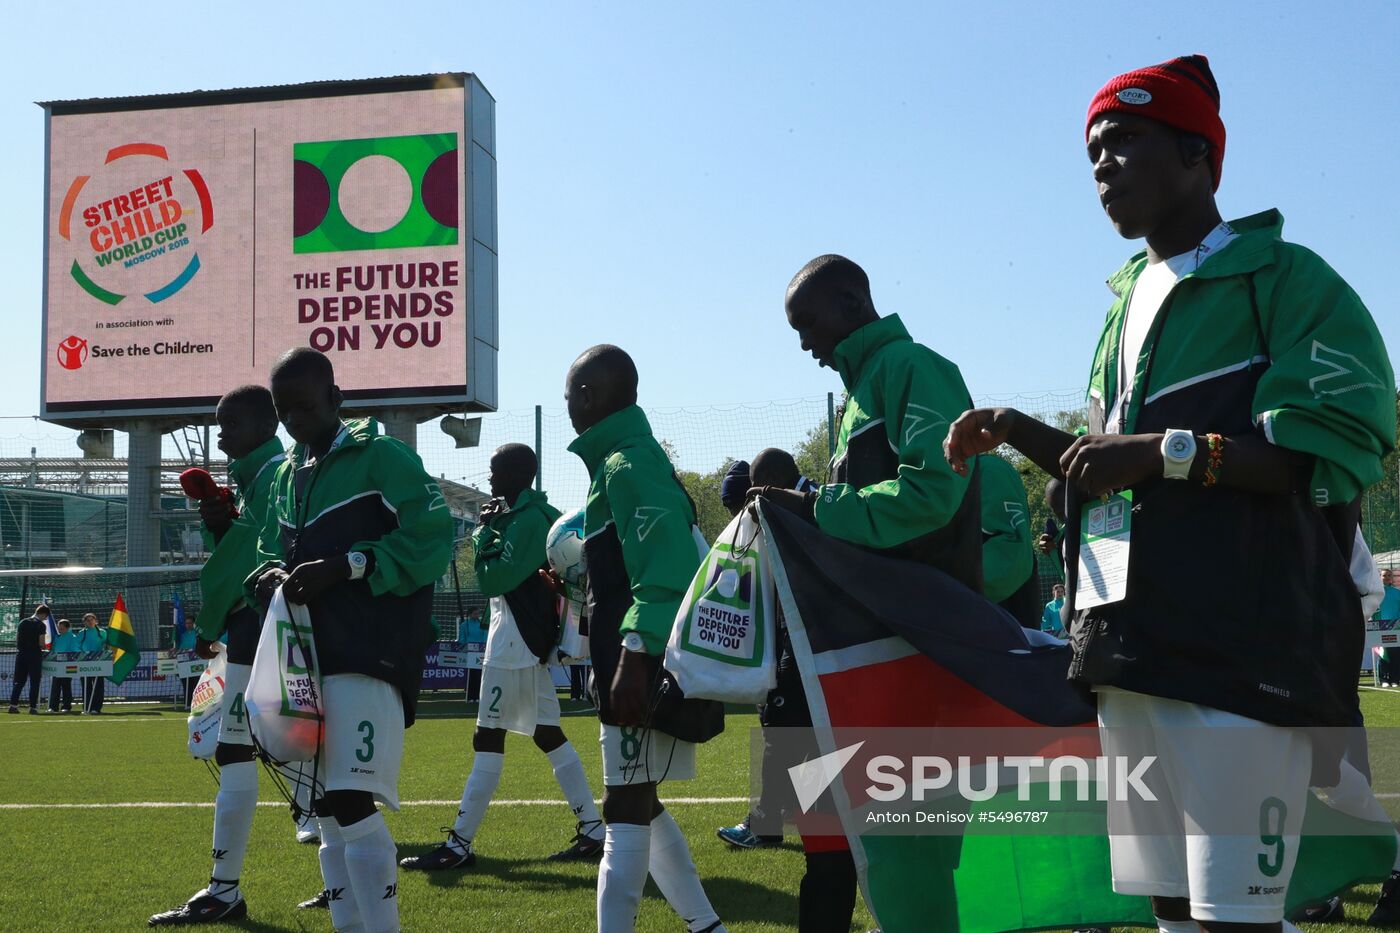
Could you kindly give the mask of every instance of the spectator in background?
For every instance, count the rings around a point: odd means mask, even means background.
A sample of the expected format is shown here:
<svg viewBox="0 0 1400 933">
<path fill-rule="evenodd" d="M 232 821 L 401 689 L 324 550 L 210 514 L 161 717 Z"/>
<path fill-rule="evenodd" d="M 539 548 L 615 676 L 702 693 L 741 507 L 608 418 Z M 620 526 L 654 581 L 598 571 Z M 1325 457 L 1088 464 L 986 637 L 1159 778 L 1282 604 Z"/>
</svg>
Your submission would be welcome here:
<svg viewBox="0 0 1400 933">
<path fill-rule="evenodd" d="M 51 682 L 48 711 L 68 713 L 72 711 L 72 677 L 53 676 Z M 57 636 L 54 640 L 51 649 L 51 654 L 58 655 L 77 652 L 77 633 L 71 630 L 71 622 L 65 618 L 57 621 Z"/>
<path fill-rule="evenodd" d="M 172 632 L 173 647 L 177 650 L 182 651 L 194 650 L 198 636 L 195 626 L 195 619 L 186 617 L 182 628 L 177 629 Z"/>
<path fill-rule="evenodd" d="M 570 681 L 570 701 L 577 701 L 588 699 L 587 682 L 589 665 L 581 663 L 576 663 L 568 666 Z"/>
<path fill-rule="evenodd" d="M 732 462 L 721 482 L 720 495 L 721 501 L 731 517 L 737 516 L 744 504 L 747 491 L 752 484 L 750 478 L 750 465 L 747 461 L 737 460 Z"/>
<path fill-rule="evenodd" d="M 1059 572 L 1063 576 L 1065 571 L 1063 555 L 1063 547 L 1066 528 L 1064 523 L 1065 489 L 1063 481 L 1051 476 L 1047 483 L 1044 494 L 1044 501 L 1052 513 L 1052 517 L 1047 517 L 1044 530 L 1037 540 L 1036 549 L 1038 553 L 1052 557 Z"/>
<path fill-rule="evenodd" d="M 467 611 L 466 618 L 462 620 L 458 627 L 457 641 L 463 645 L 474 644 L 484 644 L 486 640 L 486 627 L 480 607 L 474 607 Z M 475 702 L 479 701 L 482 672 L 480 668 L 469 668 L 466 672 L 467 683 L 466 692 L 466 702 Z"/>
<path fill-rule="evenodd" d="M 759 797 L 741 822 L 717 829 L 717 838 L 741 850 L 782 844 L 783 834 L 770 832 L 794 814 L 791 785 L 786 776 L 788 766 L 801 763 L 787 760 L 777 750 L 769 729 L 787 726 L 803 726 L 810 715 L 802 690 L 786 627 L 781 625 L 779 632 L 777 683 L 758 710 L 763 739 L 760 759 L 752 764 L 760 773 Z M 768 448 L 756 455 L 751 466 L 740 461 L 730 468 L 744 466 L 742 477 L 754 486 L 768 486 L 814 493 L 816 485 L 802 475 L 792 455 L 783 449 Z M 755 825 L 771 831 L 761 834 L 754 832 Z"/>
<path fill-rule="evenodd" d="M 1400 588 L 1396 588 L 1400 575 L 1395 570 L 1387 569 L 1381 572 L 1381 576 L 1384 592 L 1381 604 L 1373 618 L 1377 620 L 1400 620 Z M 1398 652 L 1394 649 L 1381 648 L 1375 659 L 1375 682 L 1384 687 L 1393 687 L 1400 681 L 1400 660 L 1396 656 Z"/>
<path fill-rule="evenodd" d="M 1048 633 L 1060 638 L 1065 636 L 1062 618 L 1062 611 L 1065 601 L 1066 589 L 1064 584 L 1055 584 L 1052 588 L 1052 599 L 1045 604 L 1041 621 L 1041 631 Z"/>
<path fill-rule="evenodd" d="M 16 653 L 13 682 L 8 713 L 17 714 L 19 698 L 25 681 L 29 682 L 29 712 L 35 715 L 38 711 L 38 697 L 42 666 L 44 641 L 48 631 L 49 607 L 40 605 L 32 616 L 21 621 L 18 626 L 16 637 Z"/>
<path fill-rule="evenodd" d="M 177 652 L 193 652 L 195 648 L 198 637 L 194 618 L 184 618 L 182 627 L 172 632 L 173 646 Z M 198 676 L 184 678 L 185 706 L 187 710 L 190 708 L 193 692 L 198 681 Z"/>
<path fill-rule="evenodd" d="M 77 632 L 76 652 L 87 654 L 93 654 L 106 651 L 106 631 L 99 627 L 96 615 L 92 613 L 86 613 L 83 617 L 84 628 Z M 101 714 L 105 693 L 105 677 L 87 676 L 82 678 L 83 714 Z"/>
<path fill-rule="evenodd" d="M 482 611 L 480 607 L 473 607 L 467 611 L 466 616 L 459 622 L 457 636 L 458 642 L 463 644 L 484 642 L 485 626 L 482 617 Z"/>
</svg>

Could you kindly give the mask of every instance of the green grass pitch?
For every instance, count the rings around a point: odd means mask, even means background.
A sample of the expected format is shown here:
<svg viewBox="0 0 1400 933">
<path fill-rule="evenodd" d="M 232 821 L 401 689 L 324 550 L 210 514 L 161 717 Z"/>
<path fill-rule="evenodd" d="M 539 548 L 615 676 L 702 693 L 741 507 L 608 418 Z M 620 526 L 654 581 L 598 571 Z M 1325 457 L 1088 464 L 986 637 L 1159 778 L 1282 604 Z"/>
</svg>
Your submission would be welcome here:
<svg viewBox="0 0 1400 933">
<path fill-rule="evenodd" d="M 214 782 L 186 752 L 184 716 L 145 705 L 113 704 L 102 717 L 0 716 L 0 931 L 126 931 L 144 928 L 147 915 L 178 905 L 201 886 L 208 876 Z M 511 735 L 497 801 L 525 801 L 492 805 L 476 840 L 480 859 L 472 870 L 432 874 L 401 872 L 399 891 L 404 931 L 588 931 L 594 926 L 596 864 L 553 864 L 543 859 L 568 843 L 572 821 L 543 755 L 524 737 Z M 795 835 L 781 848 L 738 852 L 717 840 L 714 830 L 743 818 L 748 794 L 748 742 L 756 716 L 730 713 L 725 734 L 700 748 L 697 780 L 663 785 L 662 798 L 701 799 L 669 805 L 687 835 L 708 894 L 733 932 L 795 930 L 796 893 L 804 862 Z M 424 700 L 419 723 L 408 732 L 399 792 L 406 806 L 386 818 L 402 856 L 423 851 L 443 839 L 439 828 L 451 823 L 469 765 L 474 709 L 445 694 Z M 216 928 L 258 931 L 330 931 L 327 912 L 294 910 L 295 903 L 316 893 L 321 885 L 314 846 L 296 844 L 285 805 L 259 807 L 241 881 L 251 914 L 244 923 Z M 596 718 L 576 709 L 562 723 L 592 776 L 600 773 Z M 1368 725 L 1400 727 L 1400 691 L 1362 690 Z M 681 931 L 684 927 L 650 884 L 637 925 L 640 931 Z M 1348 923 L 1315 928 L 1328 933 L 1360 930 L 1378 889 L 1369 886 L 1348 895 Z M 1379 789 L 1396 790 L 1400 762 L 1372 755 Z M 32 805 L 135 803 L 188 803 L 185 807 L 36 808 Z M 265 776 L 260 799 L 269 804 L 282 800 Z M 873 924 L 860 904 L 853 929 L 863 932 Z M 1385 800 L 1392 814 L 1400 813 L 1400 799 Z"/>
</svg>

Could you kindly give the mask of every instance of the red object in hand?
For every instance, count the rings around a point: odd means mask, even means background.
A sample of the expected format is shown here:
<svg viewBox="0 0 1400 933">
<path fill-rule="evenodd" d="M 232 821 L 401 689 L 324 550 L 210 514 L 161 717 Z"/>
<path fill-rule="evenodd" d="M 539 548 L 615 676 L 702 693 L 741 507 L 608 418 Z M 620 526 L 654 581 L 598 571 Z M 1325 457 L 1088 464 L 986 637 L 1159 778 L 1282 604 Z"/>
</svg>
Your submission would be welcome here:
<svg viewBox="0 0 1400 933">
<path fill-rule="evenodd" d="M 239 515 L 234 503 L 233 491 L 216 483 L 210 473 L 203 468 L 193 467 L 180 473 L 180 484 L 187 497 L 201 502 L 208 499 L 220 498 L 227 502 L 233 519 Z"/>
</svg>

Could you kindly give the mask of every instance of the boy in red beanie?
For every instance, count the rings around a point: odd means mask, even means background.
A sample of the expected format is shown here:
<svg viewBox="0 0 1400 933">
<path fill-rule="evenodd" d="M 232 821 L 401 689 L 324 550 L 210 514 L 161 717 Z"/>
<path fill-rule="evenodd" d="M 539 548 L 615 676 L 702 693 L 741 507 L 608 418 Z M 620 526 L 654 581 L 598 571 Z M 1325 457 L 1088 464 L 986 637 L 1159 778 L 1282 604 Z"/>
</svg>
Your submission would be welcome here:
<svg viewBox="0 0 1400 933">
<path fill-rule="evenodd" d="M 1119 234 L 1147 245 L 1108 280 L 1116 296 L 1093 358 L 1088 397 L 1088 433 L 1077 438 L 1008 408 L 966 411 L 950 428 L 944 451 L 955 470 L 966 471 L 969 458 L 1008 442 L 1070 487 L 1070 530 L 1117 514 L 1129 557 L 1121 586 L 1082 571 L 1069 596 L 1074 614 L 1071 677 L 1096 692 L 1104 755 L 1160 762 L 1159 803 L 1110 804 L 1114 890 L 1149 897 L 1163 933 L 1280 931 L 1309 785 L 1336 784 L 1341 750 L 1315 738 L 1359 722 L 1355 665 L 1362 629 L 1332 621 L 1358 618 L 1359 598 L 1347 570 L 1363 490 L 1377 479 L 1395 436 L 1394 373 L 1371 315 L 1348 285 L 1313 252 L 1281 240 L 1282 217 L 1274 210 L 1226 223 L 1215 205 L 1226 143 L 1217 87 L 1205 57 L 1197 54 L 1118 76 L 1093 97 L 1086 124 L 1087 151 L 1101 204 Z M 1102 540 L 1084 534 L 1080 554 L 1093 557 Z M 1377 913 L 1400 897 L 1393 875 Z"/>
</svg>

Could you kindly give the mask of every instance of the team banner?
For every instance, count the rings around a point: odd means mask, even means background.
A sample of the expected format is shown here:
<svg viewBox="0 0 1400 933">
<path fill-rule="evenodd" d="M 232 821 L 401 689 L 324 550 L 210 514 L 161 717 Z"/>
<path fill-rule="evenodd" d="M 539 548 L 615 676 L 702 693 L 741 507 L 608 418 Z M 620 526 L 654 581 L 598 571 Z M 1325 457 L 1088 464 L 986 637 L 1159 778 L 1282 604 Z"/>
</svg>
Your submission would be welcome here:
<svg viewBox="0 0 1400 933">
<path fill-rule="evenodd" d="M 61 652 L 47 654 L 42 664 L 42 673 L 49 676 L 60 677 L 88 676 L 107 677 L 112 676 L 113 664 L 111 657 L 104 652 L 80 653 Z"/>
<path fill-rule="evenodd" d="M 782 509 L 759 507 L 782 611 L 814 723 L 803 754 L 799 736 L 791 774 L 801 833 L 851 847 L 866 900 L 886 933 L 934 929 L 984 933 L 1045 928 L 1130 925 L 1155 926 L 1147 900 L 1112 892 L 1108 843 L 1110 805 L 1116 797 L 1153 788 L 1150 769 L 1131 763 L 1100 783 L 1102 749 L 1091 701 L 1065 681 L 1070 649 L 1062 642 L 1022 628 L 1010 615 L 939 571 L 917 563 L 884 558 L 835 540 Z M 1312 903 L 1355 883 L 1384 880 L 1396 858 L 1396 834 L 1363 776 L 1344 765 L 1342 785 L 1309 794 L 1288 906 Z"/>
<path fill-rule="evenodd" d="M 333 356 L 338 381 L 353 404 L 375 400 L 477 402 L 494 407 L 495 283 L 494 101 L 473 76 L 457 74 L 130 99 L 49 103 L 43 416 L 61 420 L 99 412 L 187 412 L 207 408 L 227 387 L 265 383 L 270 363 L 291 346 L 311 346 Z"/>
</svg>

